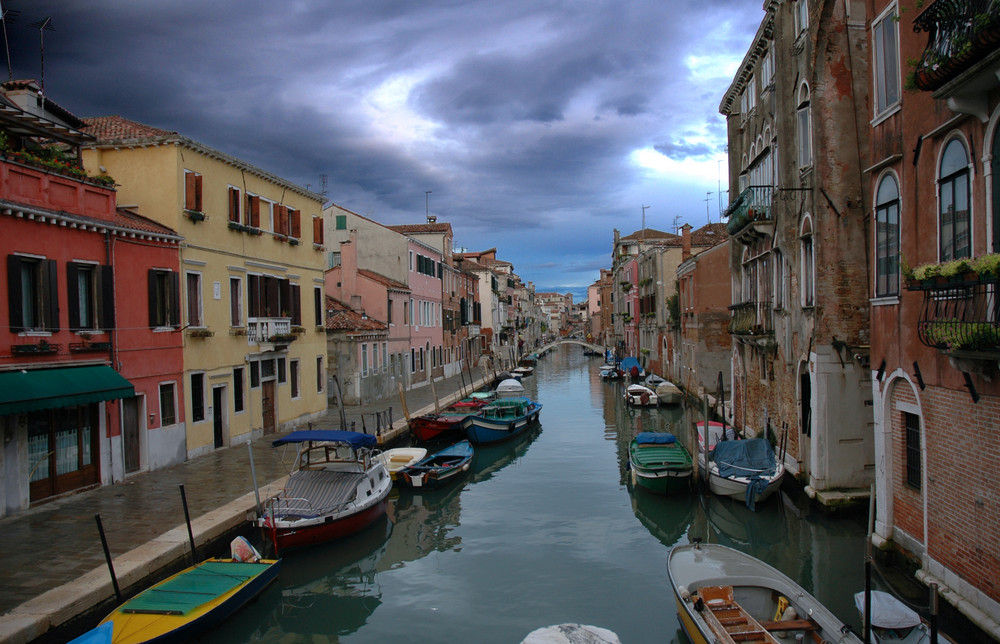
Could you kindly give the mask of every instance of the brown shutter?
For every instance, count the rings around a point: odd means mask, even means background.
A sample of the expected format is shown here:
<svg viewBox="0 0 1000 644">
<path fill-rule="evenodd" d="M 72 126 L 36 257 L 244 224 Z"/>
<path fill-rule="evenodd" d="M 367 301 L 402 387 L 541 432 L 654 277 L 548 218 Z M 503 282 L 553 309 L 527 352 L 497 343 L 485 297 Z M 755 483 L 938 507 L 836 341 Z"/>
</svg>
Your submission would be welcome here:
<svg viewBox="0 0 1000 644">
<path fill-rule="evenodd" d="M 281 296 L 280 291 L 281 289 L 278 278 L 270 277 L 263 277 L 264 288 L 266 296 L 266 306 L 265 315 L 268 317 L 281 317 Z"/>
<path fill-rule="evenodd" d="M 101 310 L 98 319 L 100 328 L 105 329 L 115 329 L 114 288 L 114 267 L 105 265 L 100 267 L 100 275 L 99 286 L 100 292 L 98 300 Z"/>
<path fill-rule="evenodd" d="M 260 310 L 261 305 L 260 290 L 260 276 L 256 275 L 249 275 L 247 280 L 248 296 L 248 317 L 261 317 Z"/>
<path fill-rule="evenodd" d="M 292 299 L 290 289 L 290 282 L 286 279 L 276 279 L 278 286 L 278 294 L 280 305 L 278 312 L 274 314 L 275 316 L 286 317 L 291 317 L 291 311 Z"/>
<path fill-rule="evenodd" d="M 180 298 L 179 273 L 172 271 L 169 274 L 169 309 L 168 318 L 169 324 L 175 328 L 181 327 L 180 312 Z"/>
<path fill-rule="evenodd" d="M 301 212 L 298 210 L 290 210 L 290 236 L 297 239 L 301 238 Z"/>
<path fill-rule="evenodd" d="M 10 324 L 10 331 L 16 333 L 24 330 L 23 321 L 22 296 L 21 285 L 21 261 L 19 257 L 14 255 L 7 255 L 8 301 L 8 305 Z"/>
<path fill-rule="evenodd" d="M 198 174 L 195 174 L 195 210 L 201 212 L 203 211 L 202 196 L 202 175 Z"/>
<path fill-rule="evenodd" d="M 239 223 L 241 219 L 240 217 L 241 194 L 239 189 L 230 186 L 229 191 L 229 221 Z"/>
<path fill-rule="evenodd" d="M 288 210 L 286 206 L 280 205 L 276 205 L 275 208 L 276 213 L 275 220 L 275 232 L 282 235 L 288 235 Z"/>
<path fill-rule="evenodd" d="M 324 235 L 323 218 L 313 216 L 313 243 L 321 246 L 324 242 Z"/>
<path fill-rule="evenodd" d="M 190 210 L 197 210 L 196 189 L 196 174 L 192 172 L 185 172 L 185 209 Z"/>
<path fill-rule="evenodd" d="M 301 301 L 300 286 L 296 284 L 297 285 L 290 285 L 291 297 L 291 314 L 292 324 L 295 325 L 301 326 Z"/>
<path fill-rule="evenodd" d="M 158 326 L 157 313 L 157 296 L 156 292 L 157 276 L 157 272 L 153 269 L 148 269 L 147 273 L 148 295 L 149 326 L 154 327 Z"/>
<path fill-rule="evenodd" d="M 260 224 L 260 198 L 257 196 L 250 196 L 249 199 L 250 210 L 249 217 L 249 225 L 252 227 L 259 228 Z"/>
<path fill-rule="evenodd" d="M 69 319 L 69 330 L 75 330 L 80 329 L 79 292 L 78 283 L 78 278 L 79 272 L 77 264 L 69 261 L 66 266 L 67 284 L 68 313 Z"/>
<path fill-rule="evenodd" d="M 60 326 L 59 321 L 59 309 L 57 263 L 56 260 L 48 260 L 43 263 L 43 281 L 45 292 L 45 308 L 44 313 L 45 325 L 45 329 L 51 331 L 59 330 Z"/>
</svg>

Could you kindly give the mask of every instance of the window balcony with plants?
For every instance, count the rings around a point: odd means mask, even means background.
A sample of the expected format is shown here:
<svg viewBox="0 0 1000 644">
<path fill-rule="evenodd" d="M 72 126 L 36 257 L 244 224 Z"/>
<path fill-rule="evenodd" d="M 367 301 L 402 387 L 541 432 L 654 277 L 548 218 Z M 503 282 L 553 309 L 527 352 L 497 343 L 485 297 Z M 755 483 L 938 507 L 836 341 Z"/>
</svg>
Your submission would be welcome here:
<svg viewBox="0 0 1000 644">
<path fill-rule="evenodd" d="M 257 318 L 248 320 L 247 325 L 246 336 L 249 344 L 258 344 L 268 342 L 278 344 L 288 344 L 299 337 L 293 333 L 291 318 L 287 317 L 280 318 Z"/>
<path fill-rule="evenodd" d="M 748 232 L 755 232 L 759 226 L 770 226 L 773 220 L 772 201 L 774 187 L 769 185 L 763 186 L 748 186 L 727 209 L 722 217 L 728 217 L 727 230 L 730 235 L 736 237 Z"/>
<path fill-rule="evenodd" d="M 921 343 L 952 356 L 996 360 L 1000 355 L 1000 255 L 995 254 L 969 259 L 960 259 L 941 264 L 927 264 L 904 272 L 908 290 L 922 293 L 922 301 L 917 330 Z"/>
<path fill-rule="evenodd" d="M 914 20 L 914 31 L 928 33 L 928 42 L 919 59 L 908 61 L 914 70 L 907 84 L 926 91 L 936 90 L 955 78 L 986 57 L 996 54 L 1000 46 L 1000 4 L 995 0 L 937 0 L 925 8 Z"/>
<path fill-rule="evenodd" d="M 727 329 L 730 334 L 746 339 L 772 339 L 774 334 L 772 309 L 770 303 L 764 302 L 743 302 L 728 307 L 732 317 Z"/>
</svg>

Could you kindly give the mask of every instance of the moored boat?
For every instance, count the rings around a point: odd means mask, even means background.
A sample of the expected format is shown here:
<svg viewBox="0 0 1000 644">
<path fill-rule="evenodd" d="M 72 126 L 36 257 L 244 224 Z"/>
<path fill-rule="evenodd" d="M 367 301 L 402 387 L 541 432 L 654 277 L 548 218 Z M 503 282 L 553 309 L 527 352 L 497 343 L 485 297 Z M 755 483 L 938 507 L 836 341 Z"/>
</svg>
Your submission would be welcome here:
<svg viewBox="0 0 1000 644">
<path fill-rule="evenodd" d="M 461 436 L 467 426 L 469 417 L 477 411 L 481 406 L 474 407 L 470 406 L 434 413 L 426 414 L 410 419 L 408 424 L 412 436 L 419 441 L 425 442 L 453 435 L 457 437 Z"/>
<path fill-rule="evenodd" d="M 188 642 L 198 637 L 206 630 L 220 623 L 257 595 L 277 577 L 281 564 L 281 560 L 265 560 L 255 556 L 251 561 L 235 557 L 227 559 L 208 559 L 167 578 L 125 602 L 104 619 L 98 629 L 110 630 L 110 643 L 121 644 Z"/>
<path fill-rule="evenodd" d="M 513 373 L 517 376 L 524 377 L 533 375 L 534 368 L 530 366 L 526 366 L 522 365 L 512 370 Z"/>
<path fill-rule="evenodd" d="M 646 386 L 639 384 L 629 384 L 623 395 L 626 402 L 631 405 L 636 406 L 657 406 L 659 401 L 657 394 Z"/>
<path fill-rule="evenodd" d="M 474 444 L 490 443 L 509 439 L 523 432 L 530 426 L 538 421 L 542 404 L 524 397 L 515 397 L 511 398 L 501 398 L 485 406 L 476 414 L 471 417 L 470 424 L 466 430 L 469 440 Z"/>
<path fill-rule="evenodd" d="M 421 460 L 427 456 L 427 449 L 420 447 L 401 447 L 385 450 L 377 454 L 375 458 L 380 461 L 389 473 L 392 480 L 396 481 L 400 470 Z"/>
<path fill-rule="evenodd" d="M 512 378 L 508 378 L 500 382 L 496 387 L 494 400 L 505 398 L 517 398 L 524 397 L 524 388 L 520 381 Z"/>
<path fill-rule="evenodd" d="M 754 509 L 756 503 L 765 500 L 779 488 L 784 474 L 784 466 L 767 440 L 762 438 L 733 440 L 718 440 L 724 430 L 727 437 L 735 436 L 731 429 L 715 422 L 709 424 L 707 441 L 709 446 L 705 451 L 705 424 L 700 421 L 697 425 L 699 448 L 699 464 L 712 492 L 716 495 L 743 499 L 749 509 Z"/>
<path fill-rule="evenodd" d="M 266 500 L 262 514 L 255 521 L 267 539 L 272 541 L 278 551 L 321 543 L 353 534 L 365 528 L 385 513 L 388 495 L 392 485 L 391 477 L 383 464 L 374 458 L 372 451 L 376 444 L 375 436 L 356 432 L 329 430 L 307 430 L 294 432 L 273 442 L 273 446 L 294 445 L 298 447 L 295 464 L 283 490 Z"/>
<path fill-rule="evenodd" d="M 892 595 L 883 591 L 871 590 L 871 628 L 873 644 L 931 644 L 931 628 L 918 614 Z M 855 604 L 863 623 L 865 611 L 865 594 L 862 590 L 854 595 Z M 938 637 L 942 643 L 955 642 L 952 638 L 939 632 Z"/>
<path fill-rule="evenodd" d="M 630 442 L 629 453 L 629 463 L 632 474 L 633 482 L 655 493 L 667 494 L 686 489 L 690 486 L 693 470 L 693 462 L 690 452 L 670 433 L 641 432 Z"/>
<path fill-rule="evenodd" d="M 668 556 L 668 577 L 674 593 L 679 620 L 688 638 L 695 644 L 750 642 L 765 644 L 777 644 L 782 641 L 828 642 L 832 644 L 860 644 L 861 640 L 842 623 L 834 614 L 803 588 L 783 573 L 755 557 L 721 545 L 696 543 L 674 546 Z"/>
<path fill-rule="evenodd" d="M 399 483 L 415 488 L 434 488 L 451 481 L 463 473 L 469 471 L 474 453 L 471 443 L 466 439 L 437 452 L 403 469 L 398 476 Z"/>
<path fill-rule="evenodd" d="M 656 386 L 654 390 L 658 397 L 660 404 L 669 405 L 682 403 L 683 397 L 683 393 L 679 387 L 668 381 L 664 381 Z"/>
</svg>

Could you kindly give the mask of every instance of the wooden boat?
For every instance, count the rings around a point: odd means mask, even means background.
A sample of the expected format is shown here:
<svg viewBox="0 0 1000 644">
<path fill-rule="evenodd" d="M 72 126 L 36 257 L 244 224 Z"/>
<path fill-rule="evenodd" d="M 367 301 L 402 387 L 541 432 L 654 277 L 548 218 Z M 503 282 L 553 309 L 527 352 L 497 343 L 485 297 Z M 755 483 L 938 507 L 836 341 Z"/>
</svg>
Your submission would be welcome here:
<svg viewBox="0 0 1000 644">
<path fill-rule="evenodd" d="M 773 567 L 749 555 L 721 545 L 695 543 L 675 546 L 670 552 L 667 565 L 669 581 L 674 593 L 679 620 L 688 638 L 695 644 L 777 644 L 790 641 L 825 642 L 832 644 L 860 644 L 861 640 L 853 633 L 828 609 L 797 583 Z"/>
<path fill-rule="evenodd" d="M 522 433 L 530 426 L 538 421 L 542 404 L 523 397 L 499 399 L 485 406 L 476 414 L 472 416 L 470 424 L 466 430 L 468 439 L 474 444 L 481 444 L 495 442 L 509 439 Z"/>
<path fill-rule="evenodd" d="M 189 642 L 199 636 L 207 629 L 220 623 L 257 595 L 276 578 L 282 561 L 258 559 L 246 561 L 234 557 L 229 559 L 209 559 L 176 574 L 142 592 L 118 607 L 102 621 L 96 632 L 110 627 L 110 643 L 121 644 Z"/>
<path fill-rule="evenodd" d="M 273 446 L 296 445 L 298 450 L 292 473 L 282 491 L 266 500 L 262 513 L 255 522 L 278 551 L 321 543 L 353 534 L 365 528 L 385 513 L 388 495 L 392 485 L 391 477 L 383 464 L 374 458 L 372 451 L 376 444 L 375 436 L 356 432 L 328 430 L 307 430 L 294 432 L 273 442 Z"/>
<path fill-rule="evenodd" d="M 700 421 L 697 425 L 699 448 L 699 463 L 703 476 L 707 479 L 711 492 L 720 496 L 744 499 L 748 508 L 754 509 L 756 503 L 765 500 L 779 488 L 785 470 L 780 458 L 776 456 L 769 442 L 764 438 L 733 440 L 718 440 L 724 430 L 728 436 L 735 438 L 735 433 L 720 423 L 709 422 L 707 441 L 709 445 L 707 454 L 705 448 L 705 424 Z"/>
<path fill-rule="evenodd" d="M 634 406 L 657 406 L 659 401 L 656 393 L 644 385 L 638 384 L 631 384 L 626 387 L 623 397 L 628 404 Z"/>
<path fill-rule="evenodd" d="M 534 368 L 530 366 L 526 366 L 522 365 L 512 370 L 515 375 L 523 378 L 524 377 L 533 375 Z"/>
<path fill-rule="evenodd" d="M 419 447 L 402 447 L 386 450 L 376 454 L 375 458 L 380 461 L 389 473 L 392 480 L 396 481 L 398 477 L 398 472 L 407 466 L 415 463 L 426 457 L 428 449 Z"/>
<path fill-rule="evenodd" d="M 669 405 L 682 403 L 683 397 L 683 393 L 679 387 L 668 381 L 665 381 L 656 386 L 654 390 L 658 397 L 660 404 Z"/>
<path fill-rule="evenodd" d="M 599 377 L 604 380 L 616 380 L 620 378 L 621 374 L 620 370 L 613 366 L 605 365 L 600 368 L 599 373 Z"/>
<path fill-rule="evenodd" d="M 458 438 L 462 435 L 469 422 L 468 418 L 478 410 L 482 405 L 445 410 L 440 413 L 434 413 L 426 414 L 410 419 L 409 428 L 412 436 L 419 441 L 425 442 L 447 437 L 451 434 Z"/>
<path fill-rule="evenodd" d="M 689 488 L 693 472 L 693 462 L 690 452 L 670 433 L 641 432 L 630 442 L 629 453 L 629 464 L 631 469 L 633 482 L 653 492 L 660 494 L 669 494 Z"/>
<path fill-rule="evenodd" d="M 463 440 L 419 461 L 401 470 L 398 480 L 401 484 L 416 488 L 430 488 L 437 487 L 453 480 L 463 473 L 469 471 L 474 453 L 471 443 L 467 440 Z"/>
<path fill-rule="evenodd" d="M 871 594 L 871 627 L 873 644 L 931 644 L 931 628 L 918 614 L 892 595 L 883 591 L 873 590 Z M 865 594 L 862 590 L 854 595 L 856 607 L 863 623 L 864 615 Z M 939 631 L 938 636 L 939 641 L 945 644 L 955 641 Z"/>
</svg>

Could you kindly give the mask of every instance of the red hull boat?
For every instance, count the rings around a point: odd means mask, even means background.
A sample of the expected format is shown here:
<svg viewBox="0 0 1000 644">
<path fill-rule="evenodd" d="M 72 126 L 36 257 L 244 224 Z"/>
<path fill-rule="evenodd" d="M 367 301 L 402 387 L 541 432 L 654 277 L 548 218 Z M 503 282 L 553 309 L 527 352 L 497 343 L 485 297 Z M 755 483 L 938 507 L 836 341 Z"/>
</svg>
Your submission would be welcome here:
<svg viewBox="0 0 1000 644">
<path fill-rule="evenodd" d="M 462 410 L 449 413 L 433 414 L 428 414 L 412 419 L 409 424 L 411 434 L 419 441 L 430 441 L 453 434 L 458 435 L 463 435 L 470 418 L 478 408 L 469 407 Z"/>
</svg>

